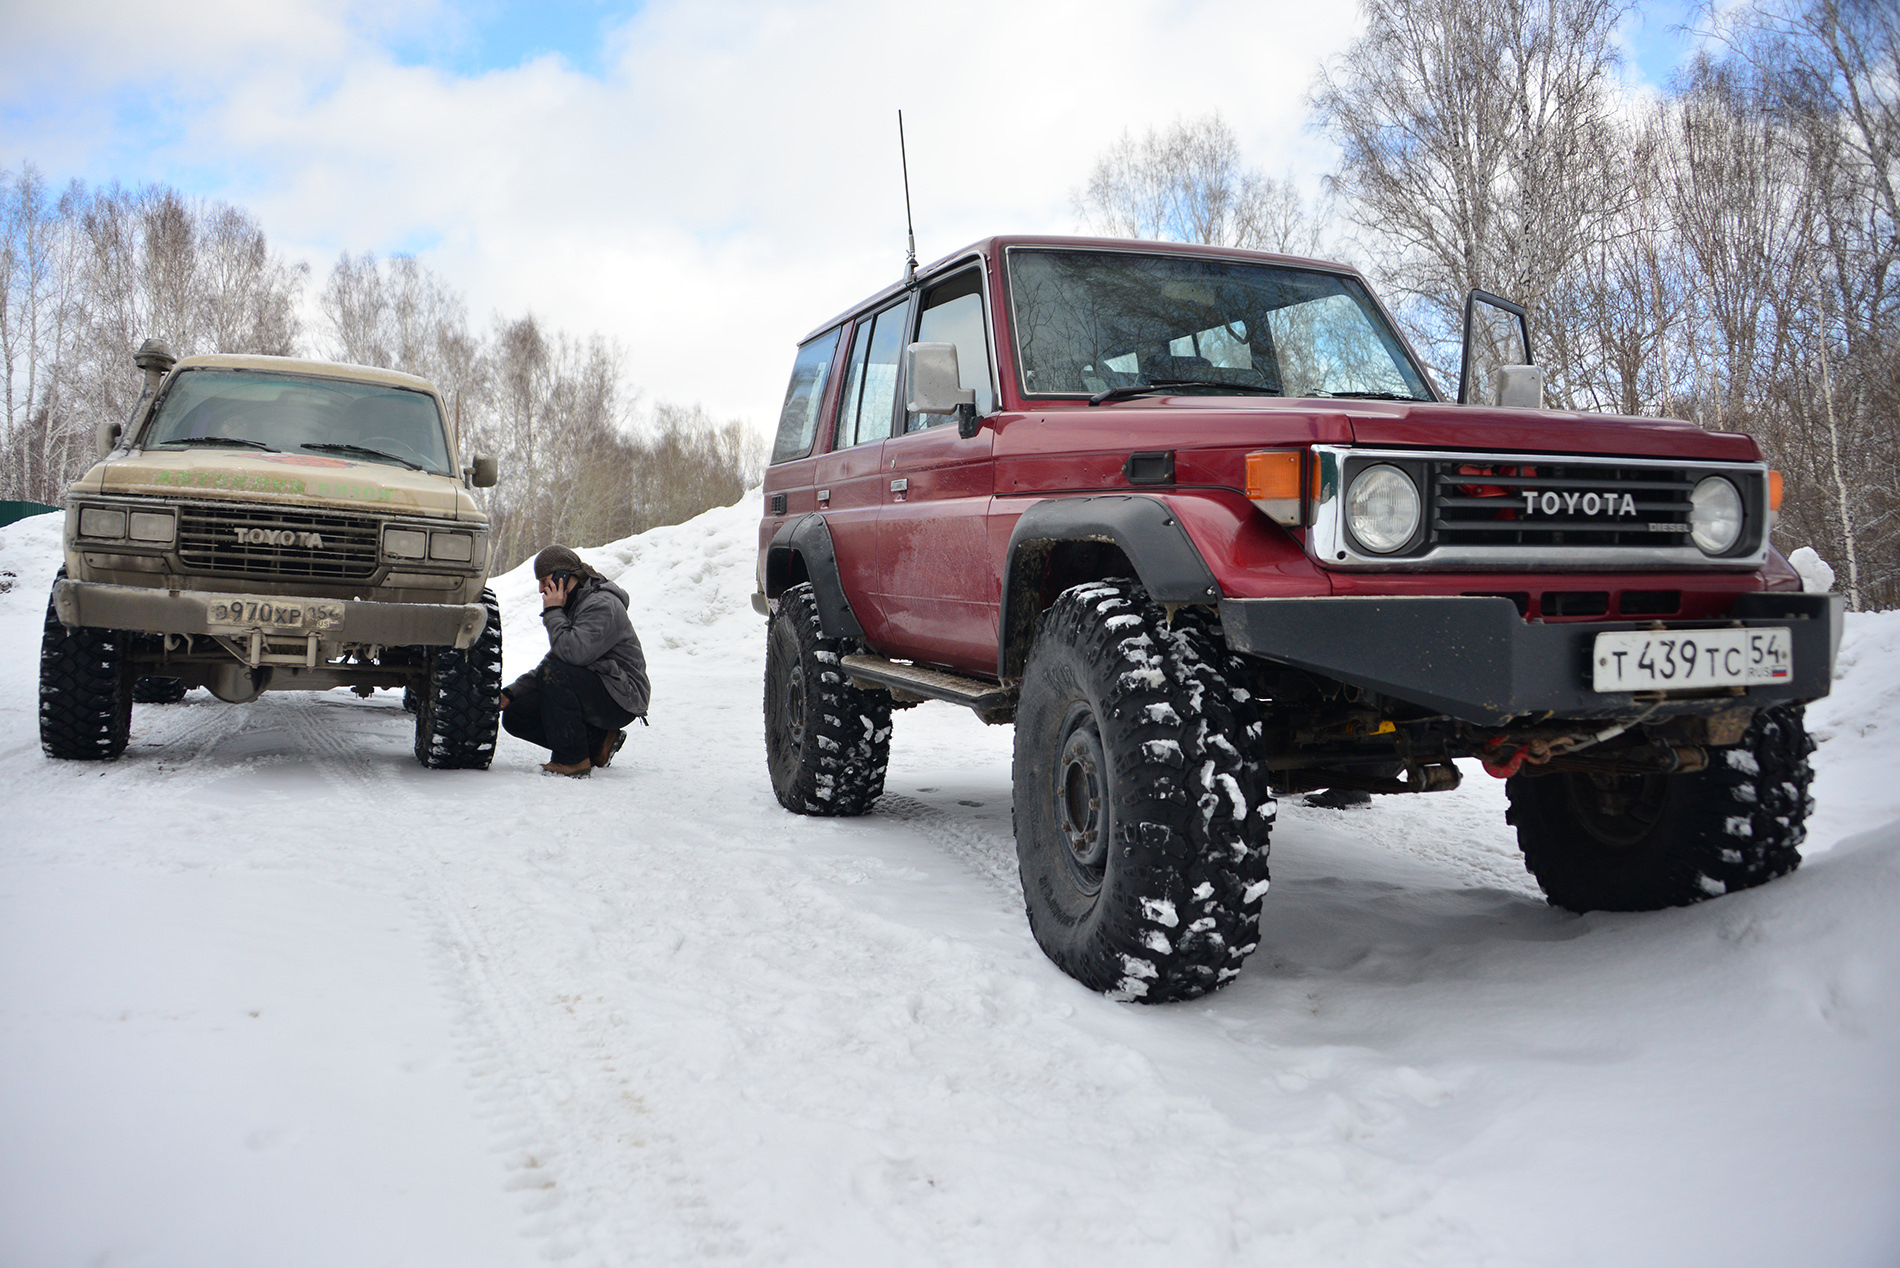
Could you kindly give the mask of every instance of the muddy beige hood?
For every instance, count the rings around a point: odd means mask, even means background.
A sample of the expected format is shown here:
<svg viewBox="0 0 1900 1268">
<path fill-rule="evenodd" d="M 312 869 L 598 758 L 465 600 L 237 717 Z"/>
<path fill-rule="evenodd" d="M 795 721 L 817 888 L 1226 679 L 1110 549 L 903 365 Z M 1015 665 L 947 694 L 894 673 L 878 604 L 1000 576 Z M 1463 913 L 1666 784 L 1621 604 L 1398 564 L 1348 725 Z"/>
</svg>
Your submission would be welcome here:
<svg viewBox="0 0 1900 1268">
<path fill-rule="evenodd" d="M 480 520 L 485 518 L 461 483 L 450 478 L 378 463 L 321 456 L 222 450 L 146 451 L 99 463 L 74 485 L 74 491 L 273 503 L 341 510 L 397 512 Z"/>
</svg>

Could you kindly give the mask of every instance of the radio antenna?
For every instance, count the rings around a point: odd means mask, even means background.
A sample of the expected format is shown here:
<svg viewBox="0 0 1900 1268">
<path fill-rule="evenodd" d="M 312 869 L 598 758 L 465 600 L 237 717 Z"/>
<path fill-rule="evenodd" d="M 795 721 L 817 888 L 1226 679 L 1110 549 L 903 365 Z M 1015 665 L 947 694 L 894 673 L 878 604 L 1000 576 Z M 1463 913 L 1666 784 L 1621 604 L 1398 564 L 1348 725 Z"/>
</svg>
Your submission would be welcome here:
<svg viewBox="0 0 1900 1268">
<path fill-rule="evenodd" d="M 914 284 L 917 270 L 917 258 L 908 179 L 907 158 L 901 109 L 897 111 L 900 140 L 900 161 L 902 165 L 908 238 L 907 259 L 903 283 L 907 286 Z"/>
</svg>

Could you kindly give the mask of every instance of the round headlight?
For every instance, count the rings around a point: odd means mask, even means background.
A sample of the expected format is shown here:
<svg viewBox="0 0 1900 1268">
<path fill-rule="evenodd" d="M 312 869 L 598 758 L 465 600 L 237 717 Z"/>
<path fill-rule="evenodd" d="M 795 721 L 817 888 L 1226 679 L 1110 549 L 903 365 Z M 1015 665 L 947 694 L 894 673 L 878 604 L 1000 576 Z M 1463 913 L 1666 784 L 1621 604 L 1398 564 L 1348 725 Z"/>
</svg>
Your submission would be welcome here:
<svg viewBox="0 0 1900 1268">
<path fill-rule="evenodd" d="M 1354 478 L 1347 495 L 1347 516 L 1352 533 L 1363 546 L 1375 553 L 1389 553 L 1402 547 L 1413 537 L 1419 525 L 1421 504 L 1419 493 L 1412 479 L 1397 467 L 1381 464 L 1368 467 Z"/>
<path fill-rule="evenodd" d="M 1710 476 L 1698 482 L 1691 495 L 1690 525 L 1692 541 L 1707 554 L 1720 554 L 1731 548 L 1740 536 L 1744 517 L 1742 498 L 1735 486 L 1724 477 Z"/>
</svg>

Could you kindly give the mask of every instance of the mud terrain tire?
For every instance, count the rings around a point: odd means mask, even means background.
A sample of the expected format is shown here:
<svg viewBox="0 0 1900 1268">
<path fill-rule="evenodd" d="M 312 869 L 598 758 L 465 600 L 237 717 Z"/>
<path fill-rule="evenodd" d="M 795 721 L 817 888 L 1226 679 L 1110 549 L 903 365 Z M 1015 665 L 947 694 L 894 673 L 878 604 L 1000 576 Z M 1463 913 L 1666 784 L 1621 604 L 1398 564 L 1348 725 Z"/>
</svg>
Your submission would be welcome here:
<svg viewBox="0 0 1900 1268">
<path fill-rule="evenodd" d="M 1796 869 L 1811 803 L 1809 755 L 1814 747 L 1806 732 L 1802 705 L 1781 705 L 1759 711 L 1739 745 L 1711 751 L 1708 769 L 1689 775 L 1601 776 L 1579 773 L 1513 777 L 1508 781 L 1509 821 L 1516 826 L 1526 865 L 1552 904 L 1575 912 L 1652 910 L 1685 905 L 1762 884 Z"/>
<path fill-rule="evenodd" d="M 125 654 L 131 637 L 123 632 L 83 627 L 70 630 L 60 622 L 49 595 L 44 627 L 40 667 L 39 718 L 42 749 L 49 758 L 72 760 L 113 760 L 122 754 L 128 743 L 132 701 L 133 674 Z"/>
<path fill-rule="evenodd" d="M 1013 782 L 1015 832 L 1027 914 L 1037 942 L 1054 963 L 1086 986 L 1117 998 L 1156 1003 L 1196 998 L 1230 981 L 1256 945 L 1275 805 L 1259 765 L 1242 760 L 1252 698 L 1229 679 L 1225 651 L 1209 625 L 1188 620 L 1171 629 L 1160 607 L 1132 580 L 1110 580 L 1067 589 L 1042 616 L 1028 657 L 1016 718 Z"/>
<path fill-rule="evenodd" d="M 132 701 L 138 704 L 167 704 L 181 702 L 188 691 L 180 678 L 151 675 L 137 677 L 132 688 Z"/>
<path fill-rule="evenodd" d="M 892 730 L 890 694 L 854 686 L 839 667 L 840 656 L 859 650 L 851 640 L 824 639 L 812 586 L 802 583 L 783 592 L 769 622 L 764 687 L 765 734 L 768 768 L 779 804 L 796 813 L 823 816 L 855 816 L 865 814 L 883 792 Z"/>
<path fill-rule="evenodd" d="M 488 769 L 494 757 L 500 716 L 499 700 L 502 672 L 502 630 L 498 603 L 492 591 L 484 589 L 481 597 L 489 613 L 482 634 L 466 649 L 434 648 L 429 661 L 429 677 L 416 690 L 415 755 L 429 769 Z"/>
</svg>

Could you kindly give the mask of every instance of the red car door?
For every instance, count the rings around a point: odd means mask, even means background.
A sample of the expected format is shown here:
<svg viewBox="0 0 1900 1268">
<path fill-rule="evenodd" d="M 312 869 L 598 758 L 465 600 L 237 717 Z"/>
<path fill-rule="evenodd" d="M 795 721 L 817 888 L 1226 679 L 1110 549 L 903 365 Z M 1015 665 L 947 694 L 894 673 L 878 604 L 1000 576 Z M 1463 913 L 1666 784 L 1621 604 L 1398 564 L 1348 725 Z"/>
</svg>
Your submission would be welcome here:
<svg viewBox="0 0 1900 1268">
<path fill-rule="evenodd" d="M 879 528 L 879 569 L 884 597 L 882 644 L 887 654 L 984 674 L 995 672 L 1000 589 L 985 526 L 993 491 L 992 430 L 985 425 L 971 438 L 960 437 L 954 416 L 913 414 L 898 410 L 899 431 L 883 444 L 884 505 Z M 991 413 L 995 400 L 980 268 L 969 267 L 923 291 L 916 332 L 918 342 L 949 342 L 958 348 L 961 383 L 975 391 L 979 416 Z"/>
<path fill-rule="evenodd" d="M 901 357 L 909 325 L 910 304 L 908 298 L 859 318 L 854 326 L 832 449 L 814 464 L 815 501 L 830 531 L 842 583 L 858 619 L 873 647 L 882 648 L 886 623 L 885 587 L 879 567 L 877 537 L 879 520 L 889 483 L 882 469 L 882 452 L 897 412 Z"/>
</svg>

